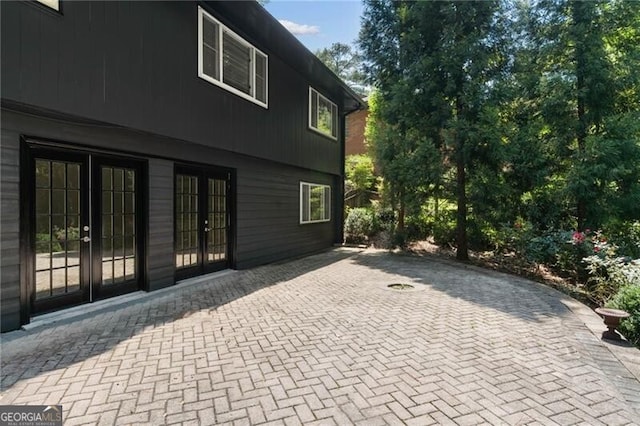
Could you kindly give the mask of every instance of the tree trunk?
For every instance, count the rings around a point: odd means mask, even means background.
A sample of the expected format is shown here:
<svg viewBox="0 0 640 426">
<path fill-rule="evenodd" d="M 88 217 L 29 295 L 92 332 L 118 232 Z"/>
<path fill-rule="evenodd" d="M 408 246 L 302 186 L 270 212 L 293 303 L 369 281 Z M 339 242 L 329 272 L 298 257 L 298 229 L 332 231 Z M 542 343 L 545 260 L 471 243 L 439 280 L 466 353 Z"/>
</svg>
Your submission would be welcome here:
<svg viewBox="0 0 640 426">
<path fill-rule="evenodd" d="M 587 133 L 586 101 L 585 97 L 587 88 L 585 85 L 585 76 L 587 64 L 586 57 L 586 47 L 584 40 L 580 39 L 580 31 L 576 30 L 575 51 L 577 105 L 577 129 L 576 136 L 578 149 L 577 152 L 577 162 L 584 162 L 585 145 Z M 584 230 L 586 215 L 586 203 L 585 196 L 579 189 L 576 195 L 576 204 L 577 228 L 580 232 Z M 572 4 L 573 17 L 575 26 L 584 24 L 586 9 L 591 6 L 581 2 L 575 1 Z"/>
<path fill-rule="evenodd" d="M 469 260 L 468 252 L 467 229 L 467 208 L 466 185 L 466 173 L 464 161 L 463 144 L 460 139 L 458 142 L 458 150 L 456 162 L 457 170 L 457 223 L 456 242 L 457 244 L 456 259 L 465 261 Z"/>
<path fill-rule="evenodd" d="M 457 247 L 456 254 L 456 259 L 464 261 L 469 260 L 468 250 L 467 227 L 467 207 L 466 184 L 465 156 L 464 153 L 464 139 L 459 128 L 456 131 L 456 171 L 457 212 L 456 229 L 456 243 Z M 464 106 L 459 96 L 456 100 L 456 113 L 458 122 L 464 118 Z M 462 92 L 463 81 L 458 81 L 459 92 Z"/>
<path fill-rule="evenodd" d="M 405 228 L 405 208 L 404 195 L 401 191 L 399 198 L 398 224 L 398 228 L 397 231 L 403 233 Z"/>
</svg>

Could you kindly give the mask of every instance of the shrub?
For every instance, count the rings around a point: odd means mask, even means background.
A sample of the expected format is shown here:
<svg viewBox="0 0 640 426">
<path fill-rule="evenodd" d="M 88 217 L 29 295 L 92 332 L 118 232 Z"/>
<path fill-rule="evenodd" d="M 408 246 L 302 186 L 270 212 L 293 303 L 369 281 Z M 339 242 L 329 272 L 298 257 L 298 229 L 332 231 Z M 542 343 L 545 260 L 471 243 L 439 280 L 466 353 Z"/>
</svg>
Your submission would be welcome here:
<svg viewBox="0 0 640 426">
<path fill-rule="evenodd" d="M 545 264 L 553 267 L 557 262 L 561 247 L 565 243 L 566 233 L 560 232 L 552 232 L 540 236 L 532 237 L 526 245 L 526 257 L 529 261 L 541 264 Z"/>
<path fill-rule="evenodd" d="M 433 234 L 434 242 L 438 245 L 442 246 L 451 245 L 451 246 L 455 245 L 456 239 L 456 228 L 454 223 L 447 221 L 438 221 L 433 224 Z"/>
<path fill-rule="evenodd" d="M 504 253 L 513 252 L 520 256 L 524 256 L 527 250 L 527 246 L 533 235 L 531 223 L 520 220 L 516 220 L 513 225 L 503 225 L 492 235 L 491 244 L 495 247 L 496 251 Z"/>
<path fill-rule="evenodd" d="M 618 253 L 627 256 L 634 258 L 640 258 L 640 221 L 633 222 L 617 222 L 609 224 L 605 227 L 604 232 L 609 238 L 612 244 L 615 244 L 618 248 Z"/>
<path fill-rule="evenodd" d="M 640 347 L 640 284 L 635 285 L 627 285 L 620 288 L 619 290 L 607 304 L 607 307 L 624 310 L 630 314 L 630 317 L 621 322 L 619 329 L 626 338 L 635 346 Z"/>
<path fill-rule="evenodd" d="M 561 270 L 569 273 L 580 282 L 586 282 L 588 278 L 588 272 L 583 259 L 588 256 L 594 254 L 594 246 L 590 232 L 588 230 L 584 232 L 574 231 L 564 231 L 560 234 L 564 240 L 560 245 L 557 255 L 557 267 Z"/>
<path fill-rule="evenodd" d="M 395 228 L 396 222 L 395 212 L 391 208 L 385 207 L 380 207 L 379 204 L 374 204 L 373 217 L 373 233 L 384 231 L 392 232 Z"/>
<path fill-rule="evenodd" d="M 352 208 L 349 212 L 344 224 L 345 240 L 348 243 L 365 243 L 373 231 L 373 215 L 370 209 L 364 208 Z"/>
<path fill-rule="evenodd" d="M 429 228 L 428 224 L 427 219 L 424 214 L 418 213 L 420 214 L 410 215 L 406 217 L 405 225 L 406 239 L 407 241 L 411 241 L 424 240 L 427 236 L 429 232 Z"/>
<path fill-rule="evenodd" d="M 593 248 L 594 254 L 584 258 L 584 262 L 589 275 L 587 283 L 587 288 L 594 299 L 598 304 L 602 304 L 613 295 L 617 293 L 621 288 L 632 285 L 640 286 L 640 259 L 633 261 L 626 257 L 617 256 L 617 246 L 608 243 L 605 239 L 596 240 Z"/>
</svg>

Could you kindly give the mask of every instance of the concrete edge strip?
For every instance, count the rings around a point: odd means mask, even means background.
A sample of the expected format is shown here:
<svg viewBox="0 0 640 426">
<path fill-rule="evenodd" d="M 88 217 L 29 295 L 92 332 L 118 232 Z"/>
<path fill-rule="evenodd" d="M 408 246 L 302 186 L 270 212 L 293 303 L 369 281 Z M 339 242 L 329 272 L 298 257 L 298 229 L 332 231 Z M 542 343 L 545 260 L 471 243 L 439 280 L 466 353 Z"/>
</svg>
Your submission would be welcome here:
<svg viewBox="0 0 640 426">
<path fill-rule="evenodd" d="M 196 285 L 206 282 L 215 284 L 218 279 L 238 273 L 234 270 L 225 270 L 179 281 L 175 285 L 149 292 L 141 290 L 131 293 L 91 303 L 87 303 L 74 307 L 41 315 L 37 316 L 28 324 L 22 326 L 23 330 L 30 331 L 42 327 L 49 326 L 56 323 L 69 321 L 86 317 L 93 314 L 97 314 L 112 309 L 116 309 L 126 307 L 138 303 L 142 303 L 160 298 L 172 294 L 178 293 Z"/>
</svg>

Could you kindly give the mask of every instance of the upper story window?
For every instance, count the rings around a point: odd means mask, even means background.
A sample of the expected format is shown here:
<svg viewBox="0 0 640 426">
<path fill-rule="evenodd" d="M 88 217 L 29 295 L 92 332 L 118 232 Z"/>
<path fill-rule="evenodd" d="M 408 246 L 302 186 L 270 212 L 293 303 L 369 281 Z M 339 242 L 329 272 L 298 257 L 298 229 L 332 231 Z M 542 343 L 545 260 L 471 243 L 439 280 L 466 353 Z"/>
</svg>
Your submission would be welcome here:
<svg viewBox="0 0 640 426">
<path fill-rule="evenodd" d="M 200 77 L 231 92 L 266 108 L 268 107 L 268 57 L 249 43 L 221 23 L 199 7 L 198 11 L 199 17 L 198 71 Z"/>
<path fill-rule="evenodd" d="M 56 11 L 60 11 L 60 7 L 59 0 L 35 0 L 42 4 Z"/>
<path fill-rule="evenodd" d="M 304 182 L 300 182 L 300 223 L 304 224 L 330 221 L 331 201 L 331 187 L 327 185 L 317 184 Z"/>
<path fill-rule="evenodd" d="M 336 105 L 310 86 L 309 91 L 309 127 L 314 130 L 335 140 L 337 140 L 338 117 L 338 110 Z"/>
</svg>

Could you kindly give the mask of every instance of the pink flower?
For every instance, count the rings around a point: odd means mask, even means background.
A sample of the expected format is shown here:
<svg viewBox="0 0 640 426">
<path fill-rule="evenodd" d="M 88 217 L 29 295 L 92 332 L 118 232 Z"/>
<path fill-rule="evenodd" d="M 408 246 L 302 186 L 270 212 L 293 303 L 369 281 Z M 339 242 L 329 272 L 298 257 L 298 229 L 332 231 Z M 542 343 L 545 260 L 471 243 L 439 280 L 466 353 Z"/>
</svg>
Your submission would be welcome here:
<svg viewBox="0 0 640 426">
<path fill-rule="evenodd" d="M 597 246 L 594 247 L 594 252 L 598 253 L 600 250 L 601 249 Z"/>
<path fill-rule="evenodd" d="M 585 239 L 585 235 L 581 232 L 577 231 L 575 231 L 572 236 L 573 243 L 575 244 L 579 244 L 583 243 Z"/>
</svg>

